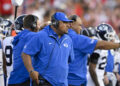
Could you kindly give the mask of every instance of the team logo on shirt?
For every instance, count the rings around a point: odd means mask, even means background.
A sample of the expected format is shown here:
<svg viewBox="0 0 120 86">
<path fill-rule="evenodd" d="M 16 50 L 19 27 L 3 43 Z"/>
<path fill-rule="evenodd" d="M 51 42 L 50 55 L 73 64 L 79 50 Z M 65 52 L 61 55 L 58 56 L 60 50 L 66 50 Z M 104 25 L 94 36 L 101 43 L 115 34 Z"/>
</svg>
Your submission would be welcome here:
<svg viewBox="0 0 120 86">
<path fill-rule="evenodd" d="M 25 44 L 24 49 L 27 47 Z"/>
<path fill-rule="evenodd" d="M 50 45 L 53 43 L 49 42 L 49 46 Z"/>
<path fill-rule="evenodd" d="M 62 45 L 67 48 L 69 46 L 67 45 L 69 44 L 65 43 Z"/>
</svg>

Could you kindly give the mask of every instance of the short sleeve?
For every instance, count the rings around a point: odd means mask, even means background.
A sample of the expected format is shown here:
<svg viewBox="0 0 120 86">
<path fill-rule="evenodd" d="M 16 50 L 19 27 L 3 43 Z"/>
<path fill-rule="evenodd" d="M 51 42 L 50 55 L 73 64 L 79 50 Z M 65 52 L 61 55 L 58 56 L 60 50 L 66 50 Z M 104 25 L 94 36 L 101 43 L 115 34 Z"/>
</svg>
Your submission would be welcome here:
<svg viewBox="0 0 120 86">
<path fill-rule="evenodd" d="M 93 53 L 93 52 L 98 41 L 99 40 L 92 39 L 86 36 L 81 35 L 77 35 L 77 39 L 75 40 L 77 40 L 75 44 L 79 47 L 80 48 L 78 48 L 81 52 L 90 54 Z"/>
<path fill-rule="evenodd" d="M 33 56 L 39 52 L 41 48 L 41 44 L 42 44 L 40 40 L 39 35 L 35 35 L 37 36 L 32 37 L 32 39 L 27 43 L 26 44 L 24 47 L 23 52 L 29 55 Z"/>
<path fill-rule="evenodd" d="M 97 64 L 98 62 L 98 60 L 100 56 L 98 53 L 95 52 L 91 54 L 90 57 L 89 61 L 92 63 Z"/>
</svg>

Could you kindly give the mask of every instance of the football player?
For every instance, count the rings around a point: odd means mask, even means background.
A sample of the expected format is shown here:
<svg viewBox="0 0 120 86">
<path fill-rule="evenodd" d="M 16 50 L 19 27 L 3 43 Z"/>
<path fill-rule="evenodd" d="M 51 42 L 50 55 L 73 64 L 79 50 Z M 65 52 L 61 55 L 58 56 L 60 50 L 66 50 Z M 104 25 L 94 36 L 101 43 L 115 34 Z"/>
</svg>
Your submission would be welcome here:
<svg viewBox="0 0 120 86">
<path fill-rule="evenodd" d="M 3 52 L 2 52 L 2 44 L 0 39 L 0 86 L 6 86 L 4 85 L 4 73 L 3 73 L 3 55 L 2 54 Z M 1 38 L 0 38 L 1 39 Z"/>
<path fill-rule="evenodd" d="M 3 40 L 3 50 L 6 60 L 7 76 L 7 83 L 11 72 L 13 69 L 13 52 L 12 54 L 13 47 L 12 43 L 14 36 L 10 35 L 12 34 L 12 30 L 15 29 L 15 32 L 18 33 L 24 29 L 22 29 L 23 27 L 23 19 L 25 16 L 26 15 L 22 15 L 18 17 L 17 17 L 14 23 L 14 28 L 10 28 L 7 30 L 6 38 Z M 10 24 L 9 28 L 10 26 L 11 26 Z"/>
<path fill-rule="evenodd" d="M 90 57 L 89 68 L 88 77 L 88 81 L 87 86 L 105 86 L 103 81 L 104 77 L 105 69 L 107 62 L 107 60 L 108 54 L 112 53 L 110 51 L 97 49 L 97 50 L 94 51 Z M 111 40 L 111 39 L 115 33 L 111 26 L 107 24 L 103 23 L 104 24 L 99 24 L 101 25 L 97 26 L 97 35 L 99 40 L 104 40 L 108 41 Z"/>
</svg>

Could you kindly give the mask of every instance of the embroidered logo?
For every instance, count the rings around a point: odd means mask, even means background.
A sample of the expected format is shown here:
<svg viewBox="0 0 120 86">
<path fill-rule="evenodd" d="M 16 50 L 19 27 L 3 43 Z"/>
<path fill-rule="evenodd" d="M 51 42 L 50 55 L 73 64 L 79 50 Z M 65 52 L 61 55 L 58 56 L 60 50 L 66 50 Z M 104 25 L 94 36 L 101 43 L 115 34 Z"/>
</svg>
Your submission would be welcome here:
<svg viewBox="0 0 120 86">
<path fill-rule="evenodd" d="M 24 49 L 27 47 L 25 44 Z"/>
<path fill-rule="evenodd" d="M 49 42 L 49 45 L 53 44 Z"/>
<path fill-rule="evenodd" d="M 62 45 L 67 48 L 69 46 L 67 45 L 69 44 L 65 43 Z"/>
</svg>

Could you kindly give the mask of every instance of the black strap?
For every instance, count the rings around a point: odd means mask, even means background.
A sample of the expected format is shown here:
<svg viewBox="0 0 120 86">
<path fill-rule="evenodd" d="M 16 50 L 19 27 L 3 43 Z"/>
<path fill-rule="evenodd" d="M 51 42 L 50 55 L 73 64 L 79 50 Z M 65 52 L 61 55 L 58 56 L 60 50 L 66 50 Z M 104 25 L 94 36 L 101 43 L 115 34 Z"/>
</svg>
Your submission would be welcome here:
<svg viewBox="0 0 120 86">
<path fill-rule="evenodd" d="M 84 84 L 79 85 L 82 86 L 84 86 Z"/>
</svg>

